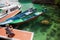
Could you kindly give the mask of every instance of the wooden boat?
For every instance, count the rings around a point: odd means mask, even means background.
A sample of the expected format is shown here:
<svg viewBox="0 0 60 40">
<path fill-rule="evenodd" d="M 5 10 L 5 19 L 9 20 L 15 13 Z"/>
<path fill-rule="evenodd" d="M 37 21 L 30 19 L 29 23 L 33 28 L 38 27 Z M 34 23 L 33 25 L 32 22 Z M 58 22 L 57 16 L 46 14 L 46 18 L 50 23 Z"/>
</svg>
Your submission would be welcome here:
<svg viewBox="0 0 60 40">
<path fill-rule="evenodd" d="M 44 12 L 40 11 L 42 12 L 36 12 L 36 9 L 30 8 L 30 9 L 22 13 L 20 13 L 13 17 L 8 19 L 4 22 L 0 23 L 0 25 L 8 24 L 9 22 L 9 24 L 12 23 L 12 24 L 21 23 L 27 21 L 40 15 Z M 15 21 L 15 22 L 14 23 L 14 21 Z"/>
<path fill-rule="evenodd" d="M 12 40 L 32 40 L 33 38 L 34 33 L 32 32 L 25 31 L 16 29 L 13 29 L 13 33 L 16 35 L 12 38 L 7 37 L 7 35 L 5 29 L 6 28 L 0 28 L 0 39 Z"/>
<path fill-rule="evenodd" d="M 10 23 L 14 20 L 20 19 L 26 16 L 28 16 L 33 13 L 36 12 L 36 9 L 31 8 L 23 12 L 18 14 L 15 16 L 8 19 L 4 22 L 0 23 L 0 25 Z"/>
<path fill-rule="evenodd" d="M 34 13 L 36 12 L 36 9 L 31 8 L 27 10 L 21 13 L 20 13 L 13 17 L 6 20 L 16 20 L 24 17 Z"/>
<path fill-rule="evenodd" d="M 17 9 L 21 8 L 21 4 L 20 6 L 16 5 L 7 5 L 9 6 L 1 7 L 0 10 L 0 18 L 4 17 L 5 14 L 9 14 L 13 11 Z"/>
<path fill-rule="evenodd" d="M 17 10 L 14 11 L 8 15 L 7 15 L 4 17 L 0 19 L 0 22 L 2 22 L 9 18 L 14 16 L 19 12 L 21 11 L 17 9 Z"/>
<path fill-rule="evenodd" d="M 14 16 L 20 12 L 19 7 L 16 5 L 9 5 L 11 6 L 0 8 L 0 9 L 5 10 L 1 13 L 0 18 L 0 22 L 2 22 L 9 18 L 13 17 Z"/>
</svg>

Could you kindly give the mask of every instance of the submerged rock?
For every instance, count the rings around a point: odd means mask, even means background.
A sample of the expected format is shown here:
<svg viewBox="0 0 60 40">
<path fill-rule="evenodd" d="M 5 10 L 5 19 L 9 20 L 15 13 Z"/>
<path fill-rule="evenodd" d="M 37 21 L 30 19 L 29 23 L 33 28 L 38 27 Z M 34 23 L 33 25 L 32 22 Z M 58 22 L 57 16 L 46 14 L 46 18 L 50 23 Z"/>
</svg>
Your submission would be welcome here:
<svg viewBox="0 0 60 40">
<path fill-rule="evenodd" d="M 47 20 L 42 20 L 41 23 L 44 24 L 48 25 L 50 22 Z"/>
</svg>

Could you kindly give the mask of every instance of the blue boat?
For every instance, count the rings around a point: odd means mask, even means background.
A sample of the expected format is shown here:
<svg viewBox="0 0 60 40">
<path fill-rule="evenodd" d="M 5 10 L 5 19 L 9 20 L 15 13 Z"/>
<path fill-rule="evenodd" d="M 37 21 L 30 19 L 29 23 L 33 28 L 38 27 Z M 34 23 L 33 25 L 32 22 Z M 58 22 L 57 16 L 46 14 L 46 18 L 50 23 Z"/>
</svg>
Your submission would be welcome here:
<svg viewBox="0 0 60 40">
<path fill-rule="evenodd" d="M 41 10 L 43 11 L 37 12 L 37 10 L 33 8 L 31 8 L 21 13 L 19 13 L 15 16 L 8 19 L 4 22 L 0 23 L 0 25 L 8 24 L 12 24 L 21 23 L 27 21 L 40 15 L 44 13 L 45 13 L 45 9 Z"/>
</svg>

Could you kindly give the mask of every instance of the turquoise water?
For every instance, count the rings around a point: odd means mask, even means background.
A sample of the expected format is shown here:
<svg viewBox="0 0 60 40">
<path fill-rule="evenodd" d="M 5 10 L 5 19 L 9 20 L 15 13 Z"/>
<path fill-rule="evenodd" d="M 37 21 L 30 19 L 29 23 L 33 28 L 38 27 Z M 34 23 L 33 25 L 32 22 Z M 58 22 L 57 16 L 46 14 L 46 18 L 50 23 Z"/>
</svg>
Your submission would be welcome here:
<svg viewBox="0 0 60 40">
<path fill-rule="evenodd" d="M 58 36 L 60 32 L 59 33 L 60 29 L 59 31 L 60 27 L 60 22 L 59 23 L 58 18 L 60 20 L 59 17 L 60 19 L 60 17 L 57 16 L 58 12 L 55 12 L 59 10 L 55 10 L 55 8 L 53 6 L 49 5 L 43 5 L 37 4 L 33 4 L 31 0 L 19 0 L 19 2 L 20 2 L 22 6 L 21 11 L 22 9 L 22 12 L 28 9 L 34 7 L 32 8 L 36 8 L 39 13 L 41 10 L 41 9 L 46 8 L 47 8 L 48 12 L 47 10 L 47 13 L 46 13 L 41 16 L 40 16 L 37 18 L 28 22 L 29 23 L 25 23 L 21 25 L 20 24 L 18 29 L 23 30 L 34 32 L 34 35 L 33 40 L 59 40 L 59 38 L 60 36 Z M 48 24 L 43 23 L 41 22 L 45 20 L 49 21 L 48 22 Z M 20 19 L 18 20 L 13 21 L 15 22 L 19 22 L 19 20 L 24 21 Z M 26 18 L 28 18 L 27 16 Z"/>
<path fill-rule="evenodd" d="M 59 16 L 60 12 L 60 9 L 59 8 L 55 8 L 55 6 L 51 5 L 47 5 L 41 4 L 43 5 L 39 4 L 34 4 L 33 5 L 32 0 L 19 0 L 20 4 L 21 2 L 22 7 L 21 8 L 22 12 L 30 8 L 36 8 L 38 13 L 39 12 L 43 9 L 46 8 L 47 8 L 47 13 L 44 14 L 40 16 L 35 19 L 25 23 L 21 25 L 21 24 L 18 25 L 19 24 L 15 24 L 17 25 L 20 27 L 17 29 L 24 30 L 34 32 L 34 35 L 33 40 L 60 40 L 60 14 Z M 24 18 L 20 19 L 19 19 L 12 22 L 12 24 L 15 23 L 23 22 Z M 30 18 L 28 16 L 25 18 Z M 32 15 L 31 14 L 31 16 L 32 16 Z M 22 19 L 23 19 L 23 20 L 22 21 Z"/>
</svg>

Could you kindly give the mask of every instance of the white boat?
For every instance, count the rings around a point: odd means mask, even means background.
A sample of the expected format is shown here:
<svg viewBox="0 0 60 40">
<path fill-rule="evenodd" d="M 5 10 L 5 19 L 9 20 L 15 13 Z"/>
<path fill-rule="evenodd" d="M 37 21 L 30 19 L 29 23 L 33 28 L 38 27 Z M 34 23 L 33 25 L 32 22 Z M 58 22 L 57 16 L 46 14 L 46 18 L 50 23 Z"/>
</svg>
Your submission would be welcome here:
<svg viewBox="0 0 60 40">
<path fill-rule="evenodd" d="M 15 10 L 18 9 L 18 11 L 21 7 L 21 4 L 17 1 L 19 0 L 0 0 L 0 18 L 2 18 L 9 14 Z"/>
<path fill-rule="evenodd" d="M 0 8 L 0 18 L 6 17 L 5 16 L 10 14 L 11 13 L 15 10 L 18 9 L 18 11 L 21 7 L 22 6 L 14 5 L 10 5 L 5 7 Z"/>
</svg>

